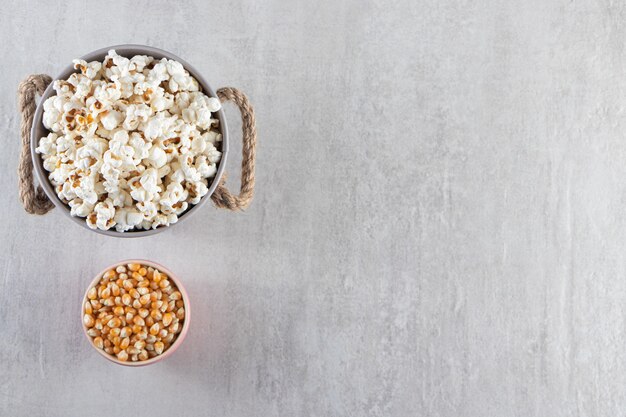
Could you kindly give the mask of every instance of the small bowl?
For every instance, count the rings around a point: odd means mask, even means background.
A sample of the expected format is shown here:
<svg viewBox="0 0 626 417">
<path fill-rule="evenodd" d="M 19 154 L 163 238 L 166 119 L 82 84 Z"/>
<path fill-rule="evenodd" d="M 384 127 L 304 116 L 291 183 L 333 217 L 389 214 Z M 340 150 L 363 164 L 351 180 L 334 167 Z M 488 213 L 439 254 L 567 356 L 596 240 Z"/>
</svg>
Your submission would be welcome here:
<svg viewBox="0 0 626 417">
<path fill-rule="evenodd" d="M 70 207 L 60 200 L 48 178 L 48 173 L 43 166 L 43 158 L 35 152 L 40 139 L 50 133 L 43 124 L 43 103 L 50 97 L 56 94 L 52 87 L 55 80 L 67 80 L 72 73 L 78 72 L 70 63 L 53 81 L 46 89 L 36 109 L 30 134 L 31 155 L 36 176 L 48 198 L 71 220 L 91 231 L 105 235 L 125 238 L 140 237 L 156 234 L 172 227 L 184 221 L 200 208 L 210 197 L 216 189 L 223 174 L 227 158 L 229 141 L 227 125 L 224 111 L 221 109 L 215 112 L 219 121 L 219 131 L 222 135 L 222 143 L 221 148 L 222 156 L 217 168 L 217 172 L 208 187 L 208 192 L 201 200 L 179 216 L 178 222 L 169 226 L 162 226 L 155 229 L 120 232 L 109 230 L 92 229 L 88 227 L 85 218 L 70 215 Z M 191 64 L 171 53 L 160 49 L 142 45 L 125 44 L 107 47 L 89 53 L 79 58 L 88 62 L 96 60 L 102 62 L 109 50 L 115 49 L 118 55 L 129 57 L 136 55 L 147 55 L 159 60 L 163 58 L 175 60 L 181 63 L 184 67 L 198 82 L 203 92 L 210 97 L 217 97 L 215 92 L 201 75 Z"/>
<path fill-rule="evenodd" d="M 92 348 L 108 360 L 119 365 L 134 367 L 150 365 L 161 361 L 172 354 L 181 344 L 185 338 L 188 331 L 190 320 L 190 304 L 188 294 L 178 277 L 168 269 L 161 265 L 151 261 L 140 259 L 131 259 L 122 261 L 112 264 L 98 273 L 88 286 L 82 299 L 80 319 L 83 332 Z M 163 272 L 168 275 L 168 279 L 174 282 L 182 296 L 185 310 L 185 316 L 182 329 L 171 346 L 160 355 L 143 361 L 134 362 L 130 361 L 125 362 L 118 360 L 115 356 L 108 354 L 102 350 L 95 347 L 91 338 L 87 333 L 87 329 L 83 322 L 84 310 L 84 305 L 88 298 L 87 296 L 89 289 L 97 285 L 104 273 L 121 265 L 125 265 L 131 263 L 135 263 L 150 266 Z"/>
</svg>

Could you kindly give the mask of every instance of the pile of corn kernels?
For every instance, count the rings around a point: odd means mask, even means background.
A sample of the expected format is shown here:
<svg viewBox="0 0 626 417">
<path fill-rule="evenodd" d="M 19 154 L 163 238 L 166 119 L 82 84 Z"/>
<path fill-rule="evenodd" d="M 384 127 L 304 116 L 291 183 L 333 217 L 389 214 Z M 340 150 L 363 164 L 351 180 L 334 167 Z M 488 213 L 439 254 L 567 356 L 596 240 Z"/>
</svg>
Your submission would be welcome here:
<svg viewBox="0 0 626 417">
<path fill-rule="evenodd" d="M 182 329 L 185 316 L 185 307 L 181 293 L 173 282 L 162 272 L 150 266 L 135 264 L 127 264 L 105 272 L 97 285 L 89 289 L 85 302 L 83 322 L 95 347 L 111 355 L 115 355 L 119 361 L 144 361 L 162 354 L 173 344 Z"/>
</svg>

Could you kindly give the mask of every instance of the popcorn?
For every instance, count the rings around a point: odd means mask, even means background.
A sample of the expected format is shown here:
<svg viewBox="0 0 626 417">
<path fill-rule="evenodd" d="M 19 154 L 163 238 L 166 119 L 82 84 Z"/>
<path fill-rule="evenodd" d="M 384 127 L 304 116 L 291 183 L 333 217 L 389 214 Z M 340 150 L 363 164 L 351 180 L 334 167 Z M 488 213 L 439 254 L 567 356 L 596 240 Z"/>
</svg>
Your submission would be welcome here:
<svg viewBox="0 0 626 417">
<path fill-rule="evenodd" d="M 106 200 L 95 205 L 93 212 L 96 214 L 96 220 L 95 224 L 99 229 L 103 230 L 107 230 L 116 224 L 113 218 L 115 215 L 115 209 L 113 203 L 111 199 L 107 198 Z"/>
<path fill-rule="evenodd" d="M 143 139 L 143 137 L 138 133 L 134 132 L 131 136 L 129 143 L 132 148 L 134 153 L 133 157 L 135 161 L 139 162 L 144 159 L 148 158 L 150 155 L 150 151 L 153 146 L 151 143 Z"/>
<path fill-rule="evenodd" d="M 144 217 L 142 213 L 134 209 L 122 208 L 117 210 L 114 217 L 115 223 L 115 227 L 118 232 L 124 232 L 130 230 L 139 225 L 144 221 Z"/>
<path fill-rule="evenodd" d="M 111 49 L 102 62 L 88 62 L 79 59 L 72 61 L 77 71 L 65 80 L 57 80 L 52 84 L 56 94 L 44 102 L 43 124 L 50 132 L 39 140 L 36 152 L 42 155 L 43 165 L 60 199 L 69 205 L 71 215 L 84 218 L 90 228 L 104 230 L 114 229 L 118 232 L 164 227 L 177 222 L 181 215 L 208 193 L 209 180 L 215 176 L 221 157 L 219 149 L 222 138 L 216 128 L 218 121 L 212 116 L 221 106 L 219 100 L 200 92 L 199 84 L 179 62 L 139 55 L 129 58 L 121 56 Z"/>
<path fill-rule="evenodd" d="M 121 112 L 114 110 L 105 112 L 107 113 L 100 120 L 104 129 L 108 130 L 112 130 L 118 126 L 122 122 L 124 118 Z"/>
<path fill-rule="evenodd" d="M 146 123 L 150 117 L 151 113 L 151 108 L 144 104 L 131 104 L 126 108 L 125 113 L 125 119 L 123 123 L 123 128 L 130 131 L 137 129 L 140 123 Z"/>
<path fill-rule="evenodd" d="M 155 167 L 159 168 L 164 167 L 167 162 L 167 156 L 165 152 L 162 148 L 155 144 L 151 146 L 150 150 L 146 159 L 146 163 Z"/>
<path fill-rule="evenodd" d="M 94 209 L 94 205 L 87 202 L 83 201 L 79 198 L 73 198 L 69 203 L 71 210 L 71 215 L 81 217 L 85 217 L 89 215 Z"/>
<path fill-rule="evenodd" d="M 95 79 L 100 76 L 100 72 L 102 65 L 101 63 L 95 61 L 88 63 L 83 60 L 76 59 L 72 61 L 75 69 L 80 69 L 81 73 L 85 75 L 89 79 Z"/>
</svg>

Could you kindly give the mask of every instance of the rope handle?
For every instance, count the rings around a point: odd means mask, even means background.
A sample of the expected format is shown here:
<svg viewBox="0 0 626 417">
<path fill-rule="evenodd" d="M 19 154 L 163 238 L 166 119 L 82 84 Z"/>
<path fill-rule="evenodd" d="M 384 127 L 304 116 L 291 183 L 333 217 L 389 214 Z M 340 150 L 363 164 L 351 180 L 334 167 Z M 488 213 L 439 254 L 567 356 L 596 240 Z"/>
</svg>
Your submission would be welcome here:
<svg viewBox="0 0 626 417">
<path fill-rule="evenodd" d="M 30 133 L 36 108 L 36 95 L 42 95 L 52 80 L 47 74 L 37 74 L 29 76 L 20 83 L 18 90 L 18 107 L 21 117 L 20 131 L 21 137 L 21 148 L 18 167 L 18 177 L 19 197 L 26 211 L 32 214 L 43 215 L 53 209 L 54 205 L 48 198 L 40 186 L 35 187 L 33 179 L 33 163 L 30 152 Z M 255 165 L 257 136 L 254 110 L 245 94 L 235 88 L 227 87 L 217 90 L 218 97 L 222 102 L 231 101 L 240 109 L 242 121 L 243 156 L 241 167 L 241 183 L 239 195 L 235 196 L 226 188 L 224 175 L 211 197 L 216 207 L 235 211 L 242 210 L 248 207 L 253 199 L 255 182 Z"/>
<path fill-rule="evenodd" d="M 51 77 L 45 74 L 31 75 L 21 82 L 18 89 L 18 108 L 21 115 L 20 133 L 21 135 L 21 148 L 18 167 L 18 175 L 19 197 L 26 211 L 32 214 L 43 215 L 54 208 L 54 204 L 49 200 L 40 186 L 35 187 L 33 180 L 33 162 L 30 153 L 30 133 L 36 108 L 36 104 L 35 100 L 36 94 L 42 95 L 47 87 L 52 81 Z"/>
<path fill-rule="evenodd" d="M 240 111 L 242 120 L 242 139 L 243 143 L 241 169 L 241 182 L 239 195 L 235 196 L 225 187 L 225 174 L 211 197 L 216 206 L 234 211 L 246 209 L 253 199 L 255 183 L 255 168 L 257 136 L 255 116 L 253 108 L 245 94 L 235 88 L 227 87 L 218 89 L 217 94 L 221 102 L 230 101 L 236 104 Z"/>
</svg>

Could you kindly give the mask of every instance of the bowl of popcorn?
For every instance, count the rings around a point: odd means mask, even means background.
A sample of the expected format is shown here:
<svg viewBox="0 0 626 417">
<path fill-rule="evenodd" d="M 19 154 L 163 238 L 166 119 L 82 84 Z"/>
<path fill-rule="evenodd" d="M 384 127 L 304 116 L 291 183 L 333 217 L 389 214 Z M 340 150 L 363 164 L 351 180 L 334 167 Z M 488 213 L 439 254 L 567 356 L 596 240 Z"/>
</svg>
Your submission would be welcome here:
<svg viewBox="0 0 626 417">
<path fill-rule="evenodd" d="M 143 260 L 126 260 L 112 265 L 99 273 L 90 284 L 84 296 L 81 308 L 81 315 L 84 333 L 95 350 L 107 359 L 118 364 L 130 366 L 140 366 L 152 364 L 163 359 L 173 353 L 183 341 L 188 330 L 190 313 L 188 295 L 177 277 L 164 267 L 154 262 Z"/>
<path fill-rule="evenodd" d="M 46 89 L 35 112 L 31 134 L 31 152 L 37 177 L 49 199 L 75 222 L 96 232 L 119 237 L 137 237 L 156 233 L 187 218 L 207 200 L 217 187 L 223 172 L 228 151 L 228 139 L 225 116 L 215 92 L 192 66 L 169 52 L 147 46 L 126 45 L 100 49 L 73 61 Z"/>
</svg>

